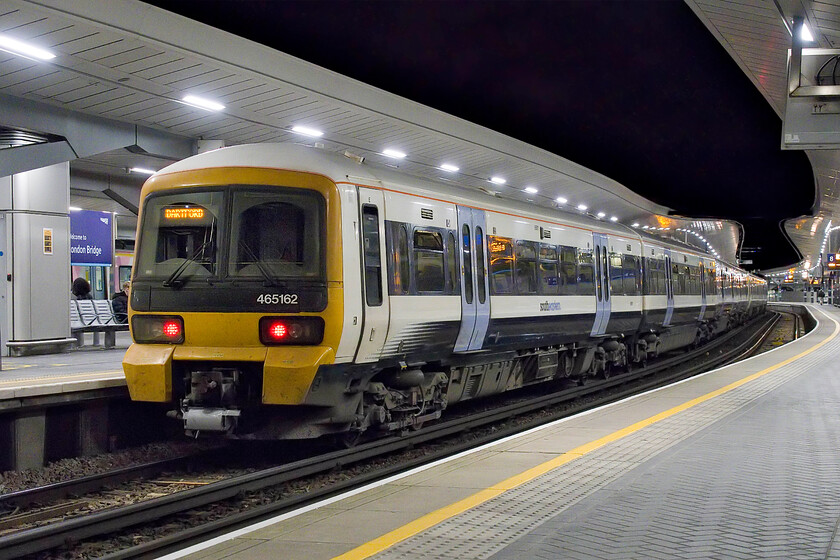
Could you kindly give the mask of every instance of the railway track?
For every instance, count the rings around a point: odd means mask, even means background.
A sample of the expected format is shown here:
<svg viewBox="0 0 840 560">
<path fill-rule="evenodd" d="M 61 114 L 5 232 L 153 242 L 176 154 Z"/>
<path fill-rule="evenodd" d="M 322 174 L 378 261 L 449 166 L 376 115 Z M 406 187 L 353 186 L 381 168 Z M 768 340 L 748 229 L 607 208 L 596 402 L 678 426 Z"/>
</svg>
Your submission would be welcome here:
<svg viewBox="0 0 840 560">
<path fill-rule="evenodd" d="M 525 397 L 518 402 L 437 422 L 417 431 L 361 444 L 351 449 L 336 451 L 208 484 L 198 484 L 178 492 L 21 531 L 0 538 L 0 558 L 45 558 L 40 553 L 85 542 L 134 527 L 165 523 L 167 519 L 183 515 L 205 520 L 195 526 L 173 531 L 148 542 L 109 553 L 109 559 L 153 558 L 345 491 L 349 489 L 565 416 L 621 399 L 633 394 L 671 383 L 746 357 L 756 351 L 780 318 L 779 312 L 755 320 L 750 326 L 756 330 L 745 338 L 742 329 L 733 331 L 698 349 L 663 358 L 643 369 L 614 375 L 547 395 Z M 60 496 L 81 495 L 104 482 L 89 479 L 54 485 L 60 487 L 36 489 L 0 497 L 0 503 L 17 508 L 34 503 L 46 503 Z M 346 468 L 351 465 L 361 466 L 351 477 L 297 492 L 282 487 L 301 480 Z M 110 481 L 153 476 L 178 467 L 178 462 L 196 461 L 196 457 L 180 457 L 165 464 L 148 464 L 131 472 L 109 473 Z M 484 431 L 467 441 L 443 445 L 408 459 L 377 464 L 377 459 L 451 439 L 473 430 Z M 69 558 L 95 556 L 89 550 L 76 556 L 66 550 L 62 557 Z M 534 416 L 530 421 L 511 423 L 511 418 Z M 189 516 L 188 512 L 209 509 L 211 514 Z M 52 515 L 60 514 L 61 505 L 56 505 Z M 272 494 L 266 489 L 281 489 Z"/>
</svg>

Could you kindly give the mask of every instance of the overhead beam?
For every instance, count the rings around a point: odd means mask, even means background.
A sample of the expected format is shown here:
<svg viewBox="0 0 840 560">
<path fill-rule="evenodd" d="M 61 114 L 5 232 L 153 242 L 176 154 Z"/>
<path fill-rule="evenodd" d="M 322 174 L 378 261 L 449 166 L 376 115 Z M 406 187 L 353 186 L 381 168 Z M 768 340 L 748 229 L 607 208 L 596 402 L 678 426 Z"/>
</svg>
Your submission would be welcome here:
<svg viewBox="0 0 840 560">
<path fill-rule="evenodd" d="M 76 157 L 70 145 L 65 141 L 34 144 L 0 150 L 0 178 L 72 160 Z"/>
<path fill-rule="evenodd" d="M 84 158 L 121 148 L 128 148 L 139 153 L 171 160 L 179 160 L 192 155 L 194 140 L 114 120 L 88 115 L 17 97 L 0 94 L 0 125 L 62 137 L 65 142 L 32 145 L 0 150 L 0 177 L 78 158 Z M 28 154 L 34 154 L 28 165 L 22 151 L 25 147 Z M 56 161 L 56 157 L 64 158 Z"/>
</svg>

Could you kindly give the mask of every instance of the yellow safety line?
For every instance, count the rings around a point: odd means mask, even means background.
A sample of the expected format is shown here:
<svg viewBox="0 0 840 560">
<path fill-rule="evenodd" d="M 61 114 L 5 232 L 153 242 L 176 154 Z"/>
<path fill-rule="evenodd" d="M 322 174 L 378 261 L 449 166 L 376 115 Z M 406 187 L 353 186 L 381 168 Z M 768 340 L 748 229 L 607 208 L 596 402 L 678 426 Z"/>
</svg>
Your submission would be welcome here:
<svg viewBox="0 0 840 560">
<path fill-rule="evenodd" d="M 466 498 L 425 515 L 380 537 L 333 558 L 333 560 L 361 560 L 383 551 L 439 523 L 475 507 L 507 491 L 520 486 L 548 472 L 585 455 L 601 447 L 674 415 L 732 390 L 788 364 L 815 351 L 835 338 L 840 331 L 840 323 L 826 315 L 835 325 L 834 331 L 828 338 L 799 354 L 723 387 L 631 425 L 599 439 L 580 446 L 550 460 L 480 491 Z"/>
<path fill-rule="evenodd" d="M 94 375 L 99 377 L 104 376 L 122 375 L 125 373 L 121 370 L 98 372 L 82 372 L 74 374 L 67 374 L 59 376 L 19 377 L 21 378 L 5 379 L 0 382 L 0 387 L 19 385 L 22 382 L 30 383 L 38 381 L 47 381 L 52 383 L 71 380 L 77 380 L 81 377 L 85 377 L 92 379 Z M 38 386 L 45 384 L 43 383 Z"/>
</svg>

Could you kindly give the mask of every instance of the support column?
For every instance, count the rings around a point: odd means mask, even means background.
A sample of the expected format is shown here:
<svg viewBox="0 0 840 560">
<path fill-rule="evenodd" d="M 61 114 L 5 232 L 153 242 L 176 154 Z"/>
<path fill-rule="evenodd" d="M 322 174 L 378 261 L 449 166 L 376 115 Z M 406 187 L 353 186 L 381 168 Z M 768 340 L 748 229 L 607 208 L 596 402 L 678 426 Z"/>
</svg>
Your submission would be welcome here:
<svg viewBox="0 0 840 560">
<path fill-rule="evenodd" d="M 37 413 L 19 416 L 14 420 L 14 446 L 15 450 L 14 465 L 15 470 L 40 469 L 44 467 L 45 456 L 44 441 L 45 443 L 46 419 L 44 411 Z"/>
<path fill-rule="evenodd" d="M 69 319 L 70 269 L 69 193 L 70 183 L 69 163 L 65 162 L 0 179 L 0 265 L 0 314 L 4 320 L 0 324 L 0 335 L 6 350 L 37 352 L 39 348 L 56 351 L 64 344 L 71 344 Z"/>
<path fill-rule="evenodd" d="M 108 452 L 109 427 L 108 424 L 109 410 L 107 404 L 103 403 L 89 406 L 80 412 L 79 417 L 79 434 L 80 438 L 79 445 L 79 455 L 84 456 L 88 456 L 100 454 Z"/>
</svg>

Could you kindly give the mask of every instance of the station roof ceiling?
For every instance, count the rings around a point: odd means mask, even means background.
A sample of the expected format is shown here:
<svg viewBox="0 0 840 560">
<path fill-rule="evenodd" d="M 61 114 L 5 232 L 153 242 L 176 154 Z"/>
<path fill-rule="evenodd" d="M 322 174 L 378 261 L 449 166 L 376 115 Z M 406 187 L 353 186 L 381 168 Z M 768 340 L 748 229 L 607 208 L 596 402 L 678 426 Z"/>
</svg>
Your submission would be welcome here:
<svg viewBox="0 0 840 560">
<path fill-rule="evenodd" d="M 840 1 L 831 0 L 685 0 L 710 31 L 714 35 L 781 118 L 784 114 L 788 88 L 787 65 L 793 19 L 799 17 L 806 22 L 819 46 L 826 48 L 840 48 Z M 813 167 L 817 193 L 811 215 L 787 220 L 784 225 L 785 231 L 802 255 L 802 262 L 793 264 L 798 270 L 809 269 L 813 275 L 819 272 L 818 264 L 828 228 L 840 225 L 840 184 L 840 150 L 806 150 Z M 771 274 L 783 271 L 764 271 Z"/>
<path fill-rule="evenodd" d="M 635 223 L 653 228 L 688 228 L 705 236 L 725 259 L 734 263 L 741 231 L 737 224 L 721 220 L 696 220 L 669 215 L 669 209 L 638 196 L 618 183 L 544 150 L 340 75 L 256 43 L 134 0 L 6 0 L 0 7 L 0 34 L 50 49 L 57 57 L 44 63 L 0 51 L 0 174 L 29 160 L 43 164 L 69 159 L 75 174 L 104 175 L 131 184 L 127 169 L 134 167 L 158 168 L 185 155 L 183 142 L 222 140 L 227 145 L 255 142 L 319 143 L 325 149 L 364 156 L 368 164 L 394 167 L 420 177 L 446 181 L 543 206 L 558 207 L 557 197 L 567 198 L 566 209 L 584 203 L 591 213 L 601 211 L 628 226 Z M 786 51 L 791 44 L 779 10 L 771 0 L 687 2 L 724 45 L 777 111 L 784 105 Z M 828 197 L 836 165 L 813 156 L 822 195 Z M 814 5 L 827 6 L 825 12 L 838 11 L 831 3 L 797 3 L 791 7 L 782 7 L 794 11 L 809 4 L 816 28 L 828 42 L 829 18 L 817 18 Z M 803 255 L 813 254 L 810 246 L 820 233 L 804 234 L 809 225 L 787 228 Z M 189 93 L 222 102 L 225 109 L 215 112 L 200 109 L 182 100 Z M 291 131 L 298 124 L 322 130 L 325 134 L 316 140 Z M 816 219 L 827 220 L 834 208 L 820 199 Z M 382 155 L 390 147 L 408 154 L 399 161 Z M 444 162 L 459 166 L 457 173 L 440 170 Z M 523 191 L 527 185 L 539 185 L 538 195 Z M 489 182 L 494 175 L 506 178 L 504 185 Z M 29 136 L 22 140 L 13 137 L 24 133 Z"/>
</svg>

